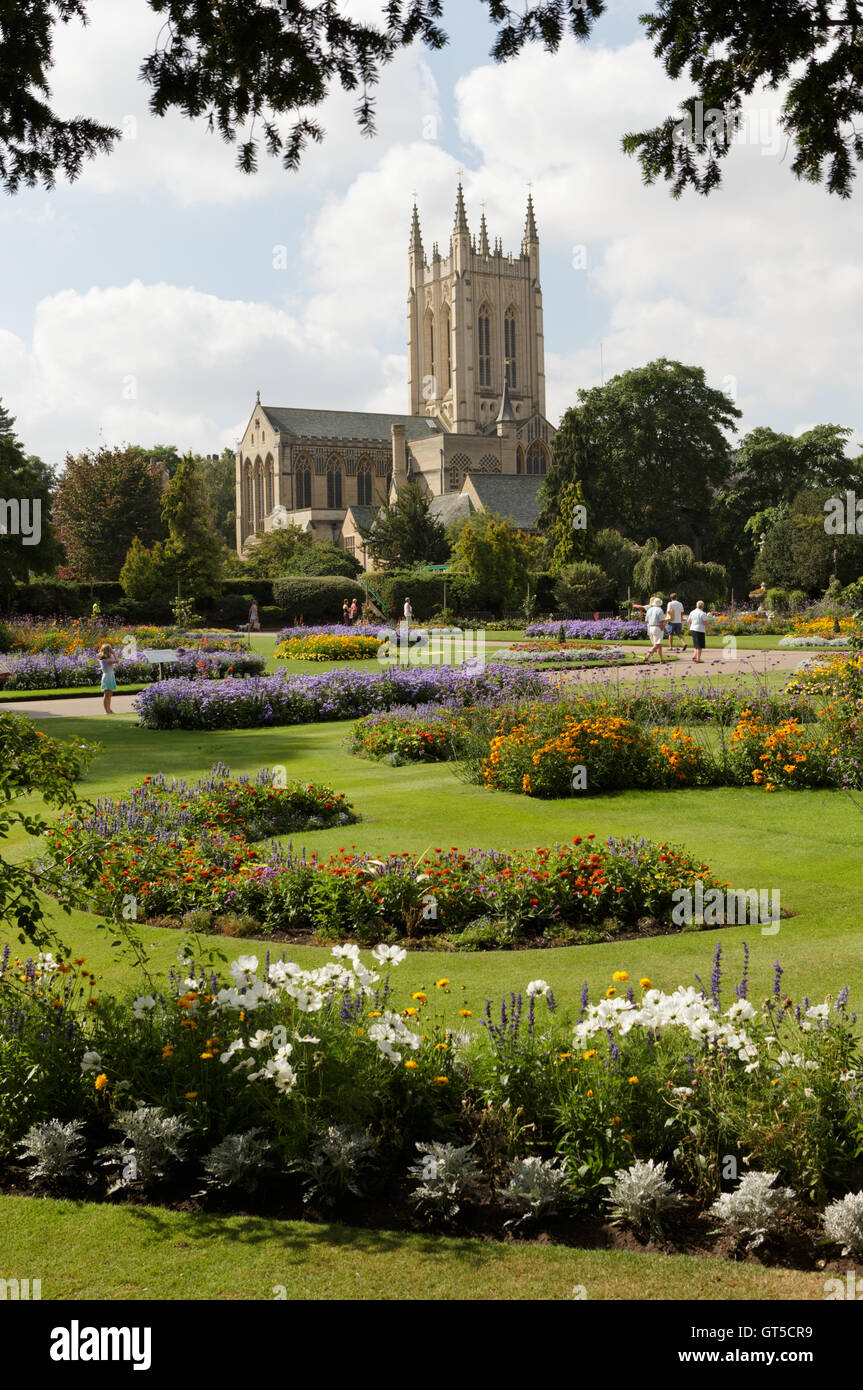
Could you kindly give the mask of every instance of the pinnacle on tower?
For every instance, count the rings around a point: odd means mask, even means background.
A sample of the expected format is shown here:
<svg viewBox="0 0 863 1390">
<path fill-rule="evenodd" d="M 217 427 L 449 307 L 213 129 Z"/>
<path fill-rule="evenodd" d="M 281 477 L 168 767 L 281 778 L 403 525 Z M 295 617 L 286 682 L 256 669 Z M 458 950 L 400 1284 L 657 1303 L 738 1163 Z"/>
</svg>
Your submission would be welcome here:
<svg viewBox="0 0 863 1390">
<path fill-rule="evenodd" d="M 537 243 L 538 239 L 531 193 L 529 191 L 528 198 L 525 231 L 523 239 L 523 247 L 526 247 L 530 242 Z"/>
<path fill-rule="evenodd" d="M 454 230 L 454 234 L 462 233 L 468 233 L 469 231 L 465 208 L 461 180 L 458 184 Z"/>
<path fill-rule="evenodd" d="M 516 418 L 510 399 L 508 382 L 505 378 L 500 409 L 496 419 L 496 423 L 515 422 Z"/>
<path fill-rule="evenodd" d="M 481 216 L 480 231 L 479 254 L 487 257 L 490 253 L 487 232 L 486 219 L 484 209 Z"/>
<path fill-rule="evenodd" d="M 422 256 L 423 254 L 423 247 L 417 206 L 414 202 L 412 216 L 411 231 L 410 250 Z"/>
</svg>

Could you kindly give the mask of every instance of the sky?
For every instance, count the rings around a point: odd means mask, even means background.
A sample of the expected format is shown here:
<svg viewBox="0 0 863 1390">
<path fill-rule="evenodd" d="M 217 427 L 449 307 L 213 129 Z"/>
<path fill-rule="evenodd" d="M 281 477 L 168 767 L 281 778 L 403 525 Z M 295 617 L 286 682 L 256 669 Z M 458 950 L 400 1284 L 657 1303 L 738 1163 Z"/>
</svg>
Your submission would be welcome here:
<svg viewBox="0 0 863 1390">
<path fill-rule="evenodd" d="M 637 21 L 644 0 L 618 0 L 585 45 L 567 40 L 555 56 L 534 45 L 502 66 L 488 57 L 494 34 L 480 0 L 448 0 L 443 21 L 451 43 L 437 54 L 415 44 L 386 68 L 377 89 L 377 137 L 363 138 L 352 115 L 357 96 L 335 90 L 317 114 L 327 133 L 293 174 L 264 154 L 253 177 L 236 170 L 236 148 L 177 114 L 155 119 L 136 71 L 155 41 L 160 21 L 143 0 L 90 0 L 91 24 L 60 27 L 51 79 L 53 103 L 65 115 L 86 113 L 125 130 L 121 145 L 92 161 L 75 183 L 0 195 L 0 396 L 27 451 L 59 466 L 67 453 L 132 442 L 214 453 L 237 443 L 259 392 L 266 405 L 407 412 L 406 297 L 410 210 L 415 193 L 427 253 L 436 239 L 446 253 L 460 168 L 471 231 L 485 206 L 490 236 L 517 254 L 531 185 L 540 240 L 549 417 L 554 425 L 583 389 L 661 356 L 704 367 L 709 384 L 729 392 L 743 413 L 740 433 L 761 424 L 794 434 L 822 422 L 852 427 L 849 453 L 863 448 L 863 189 L 847 201 L 793 178 L 775 92 L 756 96 L 743 139 L 727 159 L 722 187 L 706 198 L 689 191 L 675 201 L 664 184 L 644 187 L 638 161 L 621 153 L 621 136 L 664 119 L 689 89 L 667 79 Z M 343 0 L 357 18 L 379 16 L 382 0 Z"/>
</svg>

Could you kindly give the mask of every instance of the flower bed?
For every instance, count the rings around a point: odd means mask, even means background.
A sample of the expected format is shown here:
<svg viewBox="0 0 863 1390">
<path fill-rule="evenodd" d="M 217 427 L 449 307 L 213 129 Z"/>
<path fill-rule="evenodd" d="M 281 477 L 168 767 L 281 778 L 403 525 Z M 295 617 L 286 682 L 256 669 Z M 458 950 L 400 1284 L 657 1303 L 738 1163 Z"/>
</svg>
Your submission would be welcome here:
<svg viewBox="0 0 863 1390">
<path fill-rule="evenodd" d="M 240 955 L 222 975 L 185 953 L 168 986 L 125 998 L 97 995 L 85 961 L 15 960 L 0 952 L 0 1153 L 13 1182 L 30 1178 L 38 1190 L 104 1197 L 120 1191 L 163 1201 L 226 1197 L 241 1208 L 284 1210 L 285 1200 L 346 1214 L 375 1201 L 390 1221 L 425 1220 L 501 1232 L 514 1223 L 576 1243 L 562 1217 L 610 1217 L 644 1236 L 680 1232 L 680 1243 L 728 1255 L 752 1249 L 772 1257 L 791 1238 L 798 1267 L 863 1253 L 863 1196 L 859 1196 L 860 1048 L 846 990 L 821 1003 L 783 993 L 778 962 L 772 995 L 751 1001 L 745 945 L 743 975 L 728 999 L 718 947 L 708 988 L 681 985 L 667 993 L 619 968 L 598 1001 L 584 988 L 577 1018 L 564 1017 L 546 980 L 535 979 L 496 1005 L 461 994 L 455 1028 L 443 1012 L 457 983 L 443 976 L 410 993 L 391 978 L 405 952 L 379 944 L 365 961 L 356 947 L 339 945 L 330 961 L 310 971 L 289 960 Z"/>
<path fill-rule="evenodd" d="M 411 708 L 395 708 L 365 716 L 355 724 L 346 741 L 351 753 L 374 759 L 386 759 L 395 766 L 405 762 L 425 762 L 444 761 L 456 755 L 460 739 L 465 729 L 468 712 L 432 703 Z"/>
<path fill-rule="evenodd" d="M 349 636 L 372 637 L 379 638 L 382 631 L 385 635 L 390 629 L 381 627 L 376 624 L 357 624 L 349 627 L 340 623 L 334 624 L 296 625 L 283 628 L 277 635 L 277 644 L 294 639 L 303 639 L 311 637 L 329 636 L 340 637 Z"/>
<path fill-rule="evenodd" d="M 12 672 L 4 688 L 22 690 L 47 690 L 99 685 L 102 671 L 95 651 L 80 650 L 72 654 L 53 652 L 21 656 L 11 655 L 5 659 Z M 228 652 L 204 650 L 178 650 L 178 660 L 170 668 L 179 675 L 189 678 L 204 677 L 210 680 L 218 680 L 226 676 L 239 677 L 261 675 L 267 667 L 264 656 L 249 652 Z M 114 667 L 117 684 L 140 684 L 158 681 L 159 667 L 141 657 L 120 659 Z"/>
<path fill-rule="evenodd" d="M 788 680 L 785 689 L 791 695 L 800 695 L 813 697 L 859 699 L 863 694 L 863 653 L 837 654 L 831 657 L 822 659 L 814 658 Z"/>
<path fill-rule="evenodd" d="M 368 660 L 376 657 L 381 647 L 377 637 L 353 634 L 322 635 L 288 638 L 279 642 L 275 649 L 274 655 L 277 660 L 334 661 L 357 660 Z"/>
<path fill-rule="evenodd" d="M 802 724 L 794 717 L 772 724 L 751 708 L 743 709 L 727 739 L 697 738 L 684 727 L 663 728 L 604 709 L 585 710 L 577 700 L 476 710 L 462 736 L 458 751 L 468 780 L 496 789 L 542 797 L 561 797 L 605 792 L 616 789 L 756 785 L 771 793 L 779 787 L 861 786 L 863 779 L 863 707 L 844 703 L 822 709 L 815 724 Z"/>
<path fill-rule="evenodd" d="M 631 653 L 620 647 L 606 646 L 593 647 L 575 642 L 562 645 L 534 641 L 516 644 L 509 647 L 502 659 L 515 663 L 529 663 L 540 668 L 545 666 L 578 669 L 590 667 L 624 665 L 631 662 Z"/>
<path fill-rule="evenodd" d="M 145 624 L 123 625 L 112 619 L 97 617 L 82 619 L 49 619 L 31 616 L 0 619 L 0 651 L 33 655 L 55 653 L 70 656 L 84 652 L 92 653 L 102 642 L 108 642 L 120 651 L 129 639 L 134 639 L 138 647 L 175 648 L 179 645 L 191 650 L 227 651 L 246 650 L 247 642 L 243 637 L 225 630 L 204 630 L 200 634 L 181 632 L 177 628 Z"/>
<path fill-rule="evenodd" d="M 339 668 L 321 675 L 284 675 L 205 683 L 177 678 L 160 682 L 141 692 L 134 701 L 141 726 L 158 729 L 182 728 L 193 729 L 250 728 L 265 725 L 286 725 L 353 718 L 398 705 L 416 705 L 449 699 L 467 705 L 539 695 L 548 688 L 545 676 L 497 663 L 477 673 L 458 667 L 392 667 L 378 673 Z"/>
<path fill-rule="evenodd" d="M 598 620 L 552 619 L 533 623 L 525 628 L 525 637 L 546 637 L 557 638 L 562 631 L 567 639 L 639 640 L 647 638 L 647 628 L 644 622 L 611 618 Z"/>
<path fill-rule="evenodd" d="M 778 647 L 783 649 L 842 648 L 847 648 L 850 640 L 849 636 L 828 638 L 821 636 L 784 636 L 779 640 Z"/>
<path fill-rule="evenodd" d="M 350 937 L 365 944 L 385 938 L 441 938 L 457 948 L 477 949 L 543 939 L 560 942 L 603 939 L 609 933 L 635 929 L 647 916 L 669 924 L 674 890 L 701 878 L 711 886 L 717 884 L 707 868 L 676 847 L 635 840 L 592 846 L 593 836 L 575 838 L 572 845 L 517 852 L 435 850 L 418 861 L 412 855 L 392 853 L 383 860 L 345 848 L 325 860 L 272 846 L 255 846 L 244 838 L 207 830 L 197 835 L 130 827 L 109 813 L 94 823 L 67 818 L 49 838 L 45 882 L 58 888 L 77 887 L 95 911 L 115 915 L 125 893 L 135 894 L 138 917 L 176 923 L 193 910 L 208 930 L 256 935 L 328 939 Z"/>
<path fill-rule="evenodd" d="M 179 846 L 175 842 L 197 839 L 202 832 L 252 842 L 288 833 L 357 822 L 358 817 L 343 795 L 326 786 L 284 781 L 269 768 L 261 768 L 254 779 L 241 775 L 233 778 L 228 766 L 215 764 L 210 775 L 193 783 L 161 775 L 147 776 L 130 790 L 128 799 L 99 798 L 91 815 L 67 811 L 49 836 L 54 857 L 62 861 L 67 855 L 104 857 L 117 849 L 123 856 L 138 840 L 159 840 L 169 851 Z M 214 843 L 212 853 L 234 852 Z"/>
</svg>

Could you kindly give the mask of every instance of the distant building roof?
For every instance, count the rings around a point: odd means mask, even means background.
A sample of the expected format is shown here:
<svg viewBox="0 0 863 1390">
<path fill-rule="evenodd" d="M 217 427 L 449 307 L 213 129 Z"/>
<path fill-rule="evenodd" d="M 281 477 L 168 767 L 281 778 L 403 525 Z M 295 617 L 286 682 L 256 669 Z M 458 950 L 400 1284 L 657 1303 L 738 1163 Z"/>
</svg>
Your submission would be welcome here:
<svg viewBox="0 0 863 1390">
<path fill-rule="evenodd" d="M 538 514 L 537 494 L 542 478 L 538 475 L 499 475 L 468 472 L 463 491 L 472 489 L 484 510 L 496 513 L 511 520 L 518 529 L 536 530 Z"/>
<path fill-rule="evenodd" d="M 346 510 L 346 519 L 349 514 L 357 528 L 366 528 L 371 525 L 376 509 L 368 505 L 360 504 L 350 504 Z"/>
<path fill-rule="evenodd" d="M 436 417 L 424 417 L 408 415 L 261 406 L 275 431 L 293 436 L 299 439 L 312 438 L 389 442 L 391 438 L 391 424 L 404 425 L 406 440 L 414 440 L 445 432 L 442 422 Z"/>
<path fill-rule="evenodd" d="M 434 517 L 445 527 L 449 526 L 458 521 L 469 518 L 474 508 L 470 497 L 463 493 L 446 494 L 433 498 L 430 503 L 429 510 L 430 515 Z"/>
</svg>

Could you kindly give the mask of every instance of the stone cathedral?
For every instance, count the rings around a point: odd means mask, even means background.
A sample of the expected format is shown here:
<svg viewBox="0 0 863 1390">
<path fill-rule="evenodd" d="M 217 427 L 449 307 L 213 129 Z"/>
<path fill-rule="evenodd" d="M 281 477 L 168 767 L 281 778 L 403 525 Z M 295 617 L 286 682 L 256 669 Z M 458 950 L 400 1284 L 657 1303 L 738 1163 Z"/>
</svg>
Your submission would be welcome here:
<svg viewBox="0 0 863 1390">
<path fill-rule="evenodd" d="M 491 247 L 483 211 L 478 238 L 470 233 L 460 182 L 447 257 L 442 257 L 435 242 L 429 259 L 424 249 L 418 212 L 414 205 L 409 249 L 408 344 L 410 413 L 402 415 L 262 405 L 259 394 L 236 456 L 237 550 L 257 532 L 296 523 L 319 539 L 341 544 L 369 569 L 360 535 L 386 497 L 392 499 L 406 481 L 419 481 L 431 499 L 431 511 L 446 525 L 483 509 L 505 516 L 521 529 L 536 529 L 538 487 L 549 466 L 554 429 L 545 416 L 544 347 L 538 240 L 532 198 L 528 197 L 525 229 L 519 255 L 505 254 L 499 239 Z"/>
</svg>

